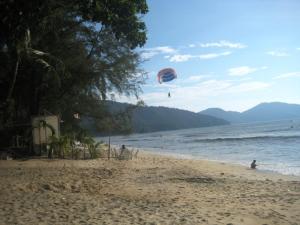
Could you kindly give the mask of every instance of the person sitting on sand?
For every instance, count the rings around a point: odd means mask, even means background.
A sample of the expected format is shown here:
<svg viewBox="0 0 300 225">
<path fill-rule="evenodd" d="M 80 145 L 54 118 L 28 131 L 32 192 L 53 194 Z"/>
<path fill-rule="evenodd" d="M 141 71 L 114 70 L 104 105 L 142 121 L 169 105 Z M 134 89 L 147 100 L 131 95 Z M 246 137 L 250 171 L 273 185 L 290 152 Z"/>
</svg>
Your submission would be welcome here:
<svg viewBox="0 0 300 225">
<path fill-rule="evenodd" d="M 122 160 L 127 160 L 132 159 L 132 151 L 131 151 L 124 146 L 126 145 L 122 145 L 121 148 L 120 154 L 119 155 L 119 159 Z"/>
<path fill-rule="evenodd" d="M 250 166 L 251 168 L 252 169 L 256 169 L 257 163 L 256 165 L 256 160 L 253 160 L 253 161 Z"/>
</svg>

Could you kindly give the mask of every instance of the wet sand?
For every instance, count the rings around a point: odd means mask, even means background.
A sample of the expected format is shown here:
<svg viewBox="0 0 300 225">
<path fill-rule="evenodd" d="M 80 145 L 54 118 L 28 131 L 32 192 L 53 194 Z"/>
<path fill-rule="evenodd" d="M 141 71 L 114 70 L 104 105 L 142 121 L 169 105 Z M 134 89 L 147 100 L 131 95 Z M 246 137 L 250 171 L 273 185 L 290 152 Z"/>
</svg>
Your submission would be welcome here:
<svg viewBox="0 0 300 225">
<path fill-rule="evenodd" d="M 258 170 L 251 170 L 244 167 L 202 160 L 177 159 L 170 157 L 154 155 L 142 151 L 135 160 L 125 161 L 99 159 L 95 160 L 47 160 L 33 159 L 25 161 L 0 161 L 0 225 L 16 224 L 137 224 L 208 224 L 215 225 L 219 224 L 232 225 L 287 225 L 295 225 L 300 224 L 300 177 L 285 176 L 277 174 L 263 173 Z"/>
</svg>

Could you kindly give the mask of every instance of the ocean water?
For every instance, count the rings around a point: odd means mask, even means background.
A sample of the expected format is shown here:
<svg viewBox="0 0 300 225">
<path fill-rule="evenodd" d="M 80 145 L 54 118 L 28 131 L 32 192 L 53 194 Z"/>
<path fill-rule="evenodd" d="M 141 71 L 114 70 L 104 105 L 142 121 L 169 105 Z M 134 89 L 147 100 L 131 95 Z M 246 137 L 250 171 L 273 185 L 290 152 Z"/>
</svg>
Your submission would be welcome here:
<svg viewBox="0 0 300 225">
<path fill-rule="evenodd" d="M 214 160 L 224 162 L 249 166 L 253 159 L 257 160 L 259 170 L 263 170 L 277 172 L 282 174 L 295 175 L 300 176 L 300 120 L 286 120 L 284 121 L 278 121 L 259 123 L 239 124 L 189 129 L 141 134 L 135 134 L 124 136 L 115 136 L 111 137 L 111 143 L 115 145 L 120 145 L 124 144 L 129 147 L 139 148 L 143 148 L 155 153 L 172 155 L 179 158 L 202 159 Z M 101 137 L 96 139 L 107 141 L 107 137 Z"/>
</svg>

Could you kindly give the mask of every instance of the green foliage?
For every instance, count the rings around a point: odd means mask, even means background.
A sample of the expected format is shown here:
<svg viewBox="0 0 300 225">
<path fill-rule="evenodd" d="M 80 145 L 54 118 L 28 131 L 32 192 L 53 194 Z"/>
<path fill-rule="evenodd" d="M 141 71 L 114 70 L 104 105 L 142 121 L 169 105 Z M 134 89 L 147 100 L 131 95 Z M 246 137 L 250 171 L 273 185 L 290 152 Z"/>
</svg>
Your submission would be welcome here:
<svg viewBox="0 0 300 225">
<path fill-rule="evenodd" d="M 89 136 L 86 136 L 83 140 L 83 142 L 82 142 L 87 148 L 89 152 L 90 156 L 90 158 L 94 159 L 98 157 L 100 152 L 99 152 L 98 148 L 101 143 L 102 145 L 102 142 L 95 142 L 94 139 Z"/>
<path fill-rule="evenodd" d="M 106 104 L 107 104 L 107 108 L 109 112 L 104 118 L 100 119 L 96 119 L 95 123 L 97 130 L 97 132 L 108 135 L 115 134 L 128 134 L 132 132 L 133 131 L 132 120 L 132 116 L 135 109 L 139 107 L 143 104 L 141 101 L 136 104 L 138 105 L 123 104 L 122 107 L 118 107 L 120 106 L 111 101 L 107 101 Z"/>
<path fill-rule="evenodd" d="M 65 157 L 70 155 L 71 151 L 71 140 L 69 136 L 65 135 L 66 136 L 61 136 L 58 138 L 55 136 L 51 136 L 51 142 L 49 152 L 52 152 L 48 154 L 49 158 L 53 158 L 51 157 L 54 156 L 61 158 L 65 158 Z"/>
<path fill-rule="evenodd" d="M 61 115 L 63 121 L 63 131 L 67 133 L 80 128 L 77 120 L 72 116 L 76 112 L 89 116 L 97 116 L 100 121 L 107 113 L 99 103 L 113 93 L 132 95 L 139 95 L 140 87 L 144 80 L 146 74 L 139 68 L 142 61 L 134 49 L 144 44 L 146 40 L 146 27 L 140 16 L 148 12 L 146 0 L 116 0 L 108 1 L 104 0 L 82 1 L 59 0 L 39 1 L 13 0 L 9 1 L 0 1 L 0 128 L 18 122 L 29 122 L 32 115 L 39 115 L 45 110 Z M 93 108 L 98 103 L 98 109 Z"/>
<path fill-rule="evenodd" d="M 95 140 L 84 131 L 82 130 L 76 134 L 63 135 L 58 138 L 55 136 L 51 136 L 50 140 L 51 140 L 48 151 L 48 157 L 50 158 L 54 157 L 61 158 L 66 158 L 79 159 L 81 155 L 82 156 L 86 159 L 85 152 L 86 149 L 89 153 L 89 158 L 90 158 L 94 159 L 99 157 L 100 155 L 100 146 L 103 142 L 95 142 Z M 76 146 L 75 142 L 78 142 L 79 140 L 80 146 Z"/>
</svg>

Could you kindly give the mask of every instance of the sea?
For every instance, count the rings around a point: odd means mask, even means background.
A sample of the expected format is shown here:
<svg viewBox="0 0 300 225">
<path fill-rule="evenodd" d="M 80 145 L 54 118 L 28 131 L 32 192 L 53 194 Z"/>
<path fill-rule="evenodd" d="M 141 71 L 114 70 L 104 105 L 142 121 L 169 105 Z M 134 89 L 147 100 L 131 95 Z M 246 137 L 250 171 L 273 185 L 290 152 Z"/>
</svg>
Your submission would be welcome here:
<svg viewBox="0 0 300 225">
<path fill-rule="evenodd" d="M 266 122 L 238 124 L 188 129 L 138 134 L 134 134 L 123 136 L 115 136 L 111 137 L 111 144 L 121 146 L 123 143 L 127 147 L 144 149 L 150 152 L 167 155 L 171 155 L 178 158 L 195 159 L 204 159 L 242 165 L 249 166 L 253 159 L 257 160 L 258 169 L 262 171 L 276 172 L 283 174 L 300 176 L 300 119 L 298 120 L 289 120 Z M 108 141 L 108 137 L 100 137 L 96 140 Z"/>
</svg>

